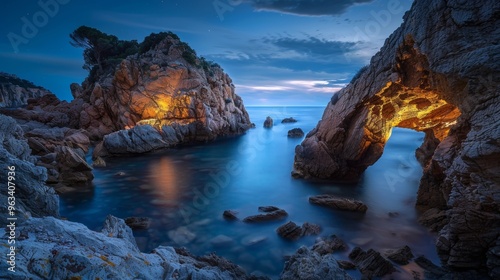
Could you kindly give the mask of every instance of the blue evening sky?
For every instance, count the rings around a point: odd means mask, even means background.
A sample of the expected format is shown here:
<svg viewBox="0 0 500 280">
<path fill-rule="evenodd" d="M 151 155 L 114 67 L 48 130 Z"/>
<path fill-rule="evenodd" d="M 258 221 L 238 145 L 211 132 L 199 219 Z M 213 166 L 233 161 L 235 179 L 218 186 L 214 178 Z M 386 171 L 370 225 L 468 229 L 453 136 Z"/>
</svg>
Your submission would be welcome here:
<svg viewBox="0 0 500 280">
<path fill-rule="evenodd" d="M 0 71 L 14 74 L 49 89 L 62 99 L 72 100 L 69 85 L 73 82 L 81 83 L 87 74 L 83 68 L 82 50 L 69 45 L 69 34 L 81 25 L 87 25 L 126 40 L 135 39 L 140 41 L 150 33 L 171 30 L 201 55 L 220 64 L 232 78 L 238 94 L 242 96 L 246 105 L 325 105 L 334 92 L 343 87 L 362 66 L 368 64 L 370 57 L 378 51 L 387 37 L 402 23 L 402 16 L 411 6 L 413 0 L 186 0 L 140 1 L 120 0 L 100 1 L 58 0 L 22 1 L 9 0 L 2 3 L 0 33 Z"/>
</svg>

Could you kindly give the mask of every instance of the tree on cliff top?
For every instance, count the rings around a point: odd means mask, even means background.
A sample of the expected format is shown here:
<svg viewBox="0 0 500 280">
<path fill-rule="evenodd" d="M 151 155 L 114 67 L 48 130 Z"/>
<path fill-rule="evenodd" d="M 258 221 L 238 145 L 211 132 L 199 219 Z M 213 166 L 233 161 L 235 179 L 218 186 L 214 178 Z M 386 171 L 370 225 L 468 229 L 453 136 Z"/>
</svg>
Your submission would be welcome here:
<svg viewBox="0 0 500 280">
<path fill-rule="evenodd" d="M 138 51 L 139 45 L 136 40 L 129 41 L 119 40 L 116 36 L 107 34 L 102 32 L 97 29 L 85 26 L 81 26 L 70 34 L 71 39 L 70 43 L 72 46 L 84 48 L 84 59 L 85 63 L 83 68 L 90 71 L 97 66 L 100 72 L 113 60 L 125 58 L 125 57 Z"/>
</svg>

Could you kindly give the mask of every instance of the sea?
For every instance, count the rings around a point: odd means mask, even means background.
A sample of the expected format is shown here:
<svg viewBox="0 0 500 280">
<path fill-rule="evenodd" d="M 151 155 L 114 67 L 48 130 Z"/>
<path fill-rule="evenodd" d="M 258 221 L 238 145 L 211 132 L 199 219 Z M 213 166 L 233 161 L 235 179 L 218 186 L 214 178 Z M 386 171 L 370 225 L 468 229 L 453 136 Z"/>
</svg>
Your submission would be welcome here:
<svg viewBox="0 0 500 280">
<path fill-rule="evenodd" d="M 247 107 L 251 120 L 257 126 L 240 136 L 224 138 L 213 142 L 124 157 L 108 158 L 106 168 L 95 168 L 93 186 L 60 196 L 60 214 L 69 220 L 82 223 L 94 230 L 100 230 L 105 219 L 109 214 L 122 218 L 133 217 L 147 217 L 152 220 L 149 229 L 135 230 L 134 235 L 140 250 L 146 253 L 161 245 L 186 248 L 196 256 L 214 252 L 241 266 L 248 272 L 277 279 L 286 261 L 299 247 L 313 245 L 318 236 L 308 236 L 295 241 L 285 240 L 277 235 L 276 228 L 290 220 L 299 225 L 306 222 L 317 224 L 322 228 L 319 236 L 337 235 L 349 245 L 349 251 L 334 253 L 338 259 L 347 260 L 350 249 L 358 246 L 365 250 L 372 249 L 382 252 L 408 245 L 415 256 L 422 255 L 439 264 L 435 248 L 436 236 L 417 222 L 419 214 L 415 208 L 416 197 L 422 170 L 415 157 L 415 150 L 423 141 L 423 133 L 394 127 L 381 158 L 366 170 L 357 183 L 347 184 L 308 181 L 291 177 L 295 148 L 304 138 L 287 138 L 287 131 L 293 128 L 300 128 L 306 133 L 313 129 L 322 116 L 325 107 L 279 106 L 275 107 Z M 369 208 L 365 214 L 340 211 L 310 204 L 307 197 L 320 194 L 331 194 L 363 201 Z M 242 222 L 243 218 L 258 214 L 258 206 L 276 206 L 289 212 L 285 220 L 250 224 Z M 391 275 L 391 279 L 413 279 L 412 271 L 421 272 L 413 262 Z M 225 210 L 237 211 L 238 221 L 226 221 L 222 215 Z M 273 117 L 274 126 L 270 129 L 263 128 L 263 123 L 267 116 Z M 297 123 L 280 123 L 286 117 L 294 117 Z M 352 276 L 359 278 L 359 272 L 349 271 Z"/>
</svg>

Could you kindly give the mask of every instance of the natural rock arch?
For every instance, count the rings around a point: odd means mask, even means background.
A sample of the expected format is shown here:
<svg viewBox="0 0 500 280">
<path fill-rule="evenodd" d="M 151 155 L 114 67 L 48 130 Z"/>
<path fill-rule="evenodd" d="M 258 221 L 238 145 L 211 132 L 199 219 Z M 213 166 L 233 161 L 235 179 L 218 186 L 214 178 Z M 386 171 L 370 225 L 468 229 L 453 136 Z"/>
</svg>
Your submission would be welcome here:
<svg viewBox="0 0 500 280">
<path fill-rule="evenodd" d="M 500 108 L 500 62 L 500 47 L 497 43 L 500 39 L 500 1 L 421 0 L 414 2 L 410 11 L 405 14 L 403 24 L 386 41 L 380 52 L 373 57 L 368 68 L 354 81 L 334 96 L 326 108 L 322 119 L 296 150 L 293 175 L 297 177 L 342 180 L 357 180 L 366 168 L 378 160 L 393 127 L 404 127 L 426 132 L 423 145 L 417 150 L 417 157 L 424 166 L 424 174 L 421 180 L 416 204 L 433 219 L 432 228 L 440 232 L 436 245 L 443 264 L 451 268 L 463 269 L 488 267 L 491 277 L 500 277 Z"/>
</svg>

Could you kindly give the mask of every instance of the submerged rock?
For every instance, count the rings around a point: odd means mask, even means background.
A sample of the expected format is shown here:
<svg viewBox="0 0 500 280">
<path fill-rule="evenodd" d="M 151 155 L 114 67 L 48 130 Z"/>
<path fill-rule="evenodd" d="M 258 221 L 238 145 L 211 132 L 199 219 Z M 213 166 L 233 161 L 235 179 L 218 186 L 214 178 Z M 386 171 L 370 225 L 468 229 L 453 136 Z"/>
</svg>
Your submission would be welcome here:
<svg viewBox="0 0 500 280">
<path fill-rule="evenodd" d="M 225 210 L 223 213 L 223 215 L 224 219 L 229 220 L 236 220 L 238 219 L 236 215 L 237 213 L 236 211 L 230 210 Z"/>
<path fill-rule="evenodd" d="M 259 212 L 271 212 L 276 211 L 281 209 L 275 206 L 259 206 L 258 209 Z"/>
<path fill-rule="evenodd" d="M 268 116 L 264 122 L 263 126 L 265 127 L 263 128 L 272 128 L 273 126 L 273 120 L 272 118 Z"/>
<path fill-rule="evenodd" d="M 303 133 L 302 129 L 298 128 L 293 128 L 293 129 L 288 131 L 288 137 L 293 138 L 299 138 L 304 136 L 304 131 Z"/>
<path fill-rule="evenodd" d="M 141 229 L 147 229 L 149 228 L 152 220 L 146 217 L 129 217 L 125 219 L 125 223 L 132 229 L 134 230 Z"/>
<path fill-rule="evenodd" d="M 290 221 L 283 225 L 282 225 L 276 229 L 277 234 L 282 237 L 286 239 L 292 240 L 296 240 L 304 236 L 315 235 L 319 234 L 321 230 L 319 226 L 314 224 L 308 223 L 307 222 L 300 226 L 291 221 Z"/>
<path fill-rule="evenodd" d="M 411 250 L 408 246 L 405 246 L 401 248 L 396 250 L 389 250 L 386 252 L 387 258 L 393 261 L 398 264 L 403 265 L 405 265 L 409 263 L 409 262 L 414 256 Z"/>
<path fill-rule="evenodd" d="M 312 250 L 316 252 L 321 255 L 324 255 L 339 251 L 343 251 L 347 250 L 348 247 L 346 243 L 335 235 L 332 235 L 325 238 L 321 238 L 312 246 Z"/>
<path fill-rule="evenodd" d="M 259 214 L 251 216 L 249 216 L 243 219 L 244 222 L 251 223 L 258 222 L 273 221 L 285 219 L 288 215 L 288 214 L 285 210 L 277 208 L 279 209 L 271 211 L 270 212 L 266 212 L 263 214 Z"/>
<path fill-rule="evenodd" d="M 376 250 L 370 249 L 365 252 L 361 248 L 357 247 L 351 251 L 348 258 L 352 259 L 364 276 L 371 278 L 372 277 L 381 277 L 387 274 L 389 274 L 395 271 L 395 269 L 392 263 L 382 257 L 379 252 L 374 251 Z"/>
<path fill-rule="evenodd" d="M 282 225 L 276 229 L 277 234 L 285 239 L 296 240 L 302 237 L 302 228 L 291 221 L 290 221 L 283 225 Z"/>
<path fill-rule="evenodd" d="M 288 117 L 290 118 L 285 118 L 280 122 L 283 123 L 294 123 L 298 121 L 292 117 Z"/>
<path fill-rule="evenodd" d="M 368 209 L 366 205 L 361 201 L 353 200 L 345 198 L 339 198 L 333 195 L 324 194 L 326 195 L 318 195 L 309 197 L 309 202 L 313 204 L 324 206 L 335 209 L 349 211 L 360 212 L 365 213 Z"/>
</svg>

